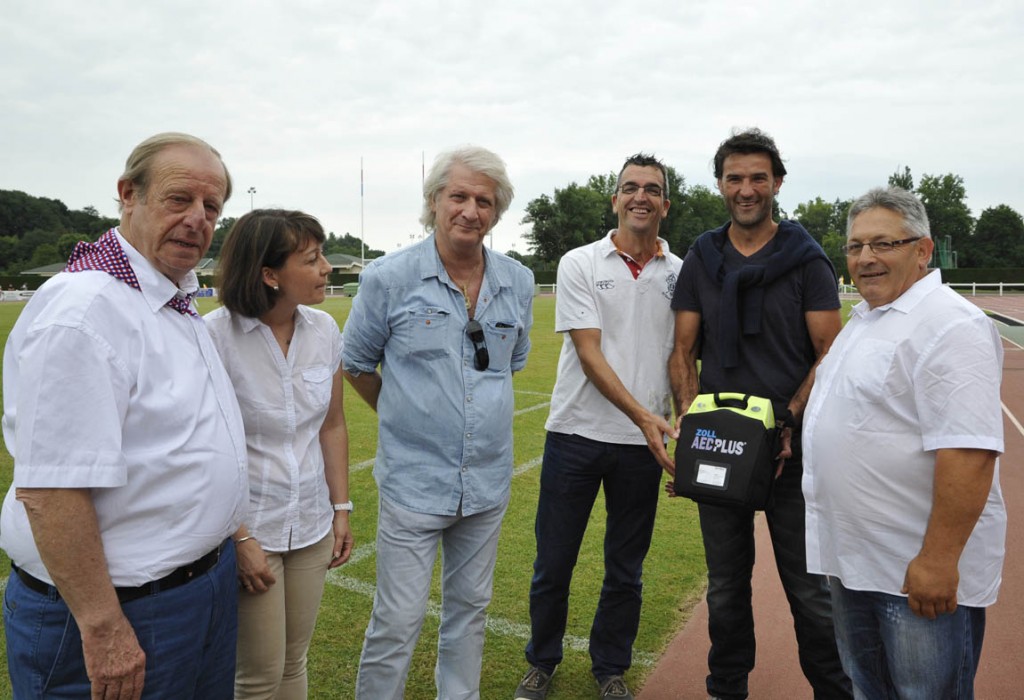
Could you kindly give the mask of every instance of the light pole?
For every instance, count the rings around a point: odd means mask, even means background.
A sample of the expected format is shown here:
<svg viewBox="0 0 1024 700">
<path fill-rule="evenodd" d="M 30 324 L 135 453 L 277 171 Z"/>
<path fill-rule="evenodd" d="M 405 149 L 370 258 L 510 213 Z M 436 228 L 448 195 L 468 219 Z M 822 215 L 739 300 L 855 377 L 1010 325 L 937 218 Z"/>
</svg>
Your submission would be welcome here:
<svg viewBox="0 0 1024 700">
<path fill-rule="evenodd" d="M 250 196 L 250 211 L 252 211 L 254 207 L 254 196 L 256 192 L 256 187 L 250 186 L 247 191 Z"/>
</svg>

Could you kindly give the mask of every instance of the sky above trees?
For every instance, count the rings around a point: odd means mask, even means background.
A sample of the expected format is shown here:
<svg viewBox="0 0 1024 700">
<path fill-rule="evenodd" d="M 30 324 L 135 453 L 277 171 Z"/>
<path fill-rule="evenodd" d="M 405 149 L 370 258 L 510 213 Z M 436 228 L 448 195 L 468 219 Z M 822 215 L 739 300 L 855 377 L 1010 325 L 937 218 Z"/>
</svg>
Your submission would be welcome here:
<svg viewBox="0 0 1024 700">
<path fill-rule="evenodd" d="M 636 4 L 555 0 L 336 3 L 317 0 L 147 3 L 102 0 L 86 3 L 37 0 L 8 5 L 0 22 L 0 55 L 11 70 L 0 71 L 0 187 L 62 200 L 73 211 L 92 206 L 105 216 L 115 216 L 115 181 L 132 146 L 160 130 L 185 130 L 207 139 L 222 152 L 237 186 L 224 215 L 238 217 L 253 205 L 302 209 L 315 215 L 337 236 L 362 234 L 373 248 L 391 251 L 420 235 L 421 175 L 439 151 L 468 142 L 490 147 L 506 160 L 517 193 L 511 209 L 494 230 L 494 247 L 525 252 L 526 205 L 540 195 L 613 169 L 634 152 L 652 152 L 676 167 L 689 186 L 714 187 L 708 161 L 733 127 L 759 126 L 775 136 L 790 172 L 779 202 L 788 211 L 819 196 L 829 202 L 856 197 L 907 163 L 918 173 L 957 173 L 963 180 L 972 217 L 1002 203 L 1024 212 L 1017 165 L 1024 139 L 1012 116 L 1024 106 L 1024 4 L 1011 0 L 980 0 L 970 3 L 864 0 L 853 5 L 835 0 L 721 3 L 709 0 Z"/>
</svg>

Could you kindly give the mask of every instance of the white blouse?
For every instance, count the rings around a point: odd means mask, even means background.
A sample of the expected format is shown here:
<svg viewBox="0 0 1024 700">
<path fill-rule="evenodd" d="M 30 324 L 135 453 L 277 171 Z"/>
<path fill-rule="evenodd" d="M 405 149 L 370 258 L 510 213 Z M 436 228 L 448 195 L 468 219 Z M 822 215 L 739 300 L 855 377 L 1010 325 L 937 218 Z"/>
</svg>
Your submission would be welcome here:
<svg viewBox="0 0 1024 700">
<path fill-rule="evenodd" d="M 328 411 L 334 376 L 340 367 L 342 340 L 336 321 L 327 313 L 303 306 L 298 307 L 294 334 L 286 358 L 269 327 L 260 320 L 231 314 L 224 306 L 205 315 L 208 328 L 234 386 L 244 421 L 249 464 L 250 511 L 246 526 L 266 551 L 281 552 L 301 548 L 319 541 L 331 530 L 333 515 L 318 434 Z"/>
</svg>

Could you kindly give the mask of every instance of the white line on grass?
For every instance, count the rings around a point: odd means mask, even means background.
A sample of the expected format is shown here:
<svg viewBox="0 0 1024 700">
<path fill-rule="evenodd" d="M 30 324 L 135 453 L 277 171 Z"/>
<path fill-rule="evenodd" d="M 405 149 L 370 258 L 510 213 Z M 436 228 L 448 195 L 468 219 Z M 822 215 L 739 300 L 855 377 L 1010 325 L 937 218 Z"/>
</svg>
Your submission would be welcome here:
<svg viewBox="0 0 1024 700">
<path fill-rule="evenodd" d="M 354 473 L 369 468 L 373 466 L 375 462 L 375 458 L 371 458 L 371 459 L 360 462 L 349 467 L 349 473 Z"/>
<path fill-rule="evenodd" d="M 546 408 L 550 406 L 550 401 L 548 401 L 515 411 L 513 415 L 515 416 L 519 416 L 527 413 Z"/>
<path fill-rule="evenodd" d="M 515 467 L 513 474 L 513 478 L 533 469 L 541 464 L 542 457 L 537 457 Z M 349 466 L 349 473 L 354 473 L 372 467 L 374 464 L 375 459 L 372 459 Z"/>
<path fill-rule="evenodd" d="M 542 456 L 530 460 L 516 467 L 513 472 L 513 478 L 529 471 L 540 465 L 542 462 Z"/>
<path fill-rule="evenodd" d="M 495 635 L 517 638 L 525 642 L 530 639 L 530 625 L 488 615 L 485 627 Z M 372 599 L 375 593 L 375 585 L 340 573 L 340 569 L 333 569 L 327 573 L 327 582 L 340 588 Z M 564 647 L 579 652 L 586 652 L 589 648 L 589 640 L 575 635 L 566 635 L 563 640 Z M 634 650 L 633 663 L 644 666 L 652 666 L 658 659 L 654 654 Z M 349 563 L 372 555 L 375 550 L 375 545 L 363 545 L 357 549 Z M 439 620 L 442 607 L 431 600 L 428 604 L 426 615 Z"/>
</svg>

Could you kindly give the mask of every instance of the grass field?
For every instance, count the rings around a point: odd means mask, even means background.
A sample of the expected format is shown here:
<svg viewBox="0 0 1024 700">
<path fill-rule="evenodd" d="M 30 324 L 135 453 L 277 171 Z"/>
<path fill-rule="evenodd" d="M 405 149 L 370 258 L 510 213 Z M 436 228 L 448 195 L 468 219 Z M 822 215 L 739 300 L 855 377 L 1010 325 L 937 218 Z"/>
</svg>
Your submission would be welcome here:
<svg viewBox="0 0 1024 700">
<path fill-rule="evenodd" d="M 485 648 L 481 695 L 486 699 L 510 697 L 525 668 L 523 649 L 529 632 L 528 595 L 534 552 L 533 526 L 546 419 L 561 339 L 553 330 L 554 296 L 541 296 L 536 299 L 532 350 L 526 370 L 516 374 L 515 463 L 512 499 L 503 525 Z M 310 698 L 352 698 L 362 637 L 370 614 L 375 577 L 374 549 L 377 495 L 371 465 L 376 449 L 376 417 L 350 389 L 344 398 L 350 436 L 351 494 L 356 507 L 352 521 L 357 546 L 351 562 L 330 573 L 310 654 Z M 701 595 L 706 575 L 695 505 L 686 499 L 661 499 L 653 542 L 645 564 L 643 616 L 628 681 L 636 688 Z M 595 697 L 597 688 L 590 675 L 587 639 L 602 580 L 603 499 L 598 498 L 573 580 L 564 660 L 550 696 L 553 700 Z M 440 594 L 436 575 L 431 605 L 409 675 L 406 697 L 412 700 L 434 698 L 433 672 Z M 0 345 L 4 342 L 24 303 L 0 303 Z M 332 297 L 322 307 L 343 324 L 352 300 Z M 0 453 L 0 486 L 6 493 L 13 469 L 11 457 L 4 449 Z M 0 697 L 11 696 L 6 674 L 0 681 Z M 199 305 L 202 312 L 212 309 L 214 302 L 203 299 Z M 0 553 L 2 571 L 9 571 L 9 561 Z"/>
</svg>

